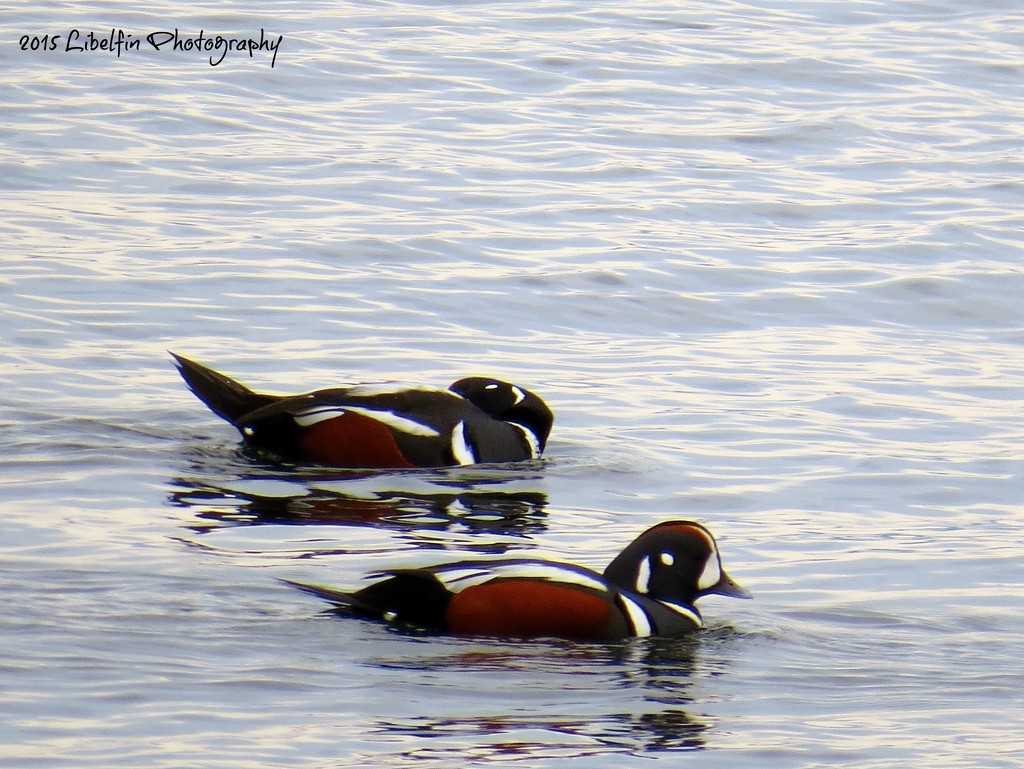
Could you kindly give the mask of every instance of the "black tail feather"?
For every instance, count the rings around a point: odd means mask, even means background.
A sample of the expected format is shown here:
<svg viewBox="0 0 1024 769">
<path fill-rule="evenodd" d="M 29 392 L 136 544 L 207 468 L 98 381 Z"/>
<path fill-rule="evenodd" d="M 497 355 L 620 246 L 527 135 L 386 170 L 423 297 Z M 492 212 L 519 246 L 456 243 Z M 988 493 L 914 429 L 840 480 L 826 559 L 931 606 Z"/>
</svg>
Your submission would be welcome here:
<svg viewBox="0 0 1024 769">
<path fill-rule="evenodd" d="M 332 603 L 336 609 L 356 615 L 377 618 L 423 628 L 442 629 L 446 627 L 446 612 L 453 595 L 430 571 L 410 569 L 397 572 L 378 573 L 370 576 L 392 576 L 361 589 L 353 594 L 318 585 L 284 580 L 279 581 Z"/>
<path fill-rule="evenodd" d="M 216 371 L 169 351 L 181 375 L 193 393 L 216 414 L 229 422 L 233 423 L 246 414 L 276 400 L 278 396 L 267 395 L 256 393 L 238 382 Z"/>
<path fill-rule="evenodd" d="M 353 594 L 318 585 L 303 583 L 285 579 L 279 579 L 280 582 L 327 601 L 339 608 L 367 611 L 371 609 L 361 603 Z"/>
</svg>

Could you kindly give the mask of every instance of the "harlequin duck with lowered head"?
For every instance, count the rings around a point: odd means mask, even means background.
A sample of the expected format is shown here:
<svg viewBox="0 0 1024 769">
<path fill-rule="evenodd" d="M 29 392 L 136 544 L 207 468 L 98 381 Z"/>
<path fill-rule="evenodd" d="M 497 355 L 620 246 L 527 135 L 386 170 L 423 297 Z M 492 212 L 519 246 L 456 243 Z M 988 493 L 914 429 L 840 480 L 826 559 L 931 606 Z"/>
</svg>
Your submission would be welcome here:
<svg viewBox="0 0 1024 769">
<path fill-rule="evenodd" d="M 392 468 L 433 467 L 527 460 L 541 456 L 553 423 L 553 413 L 539 396 L 509 383 L 484 377 L 471 377 L 458 380 L 447 389 L 402 386 L 394 383 L 366 384 L 313 391 L 304 395 L 287 396 L 256 393 L 233 379 L 177 354 L 171 353 L 186 384 L 214 413 L 236 426 L 247 443 L 285 457 L 348 468 Z"/>
<path fill-rule="evenodd" d="M 423 568 L 389 570 L 369 575 L 380 580 L 355 592 L 345 592 L 326 587 L 289 581 L 284 582 L 328 601 L 345 613 L 461 635 L 524 638 L 548 637 L 606 641 L 632 637 L 677 635 L 703 627 L 702 617 L 693 602 L 710 593 L 749 599 L 751 595 L 724 572 L 714 536 L 703 525 L 690 521 L 668 521 L 648 529 L 623 550 L 601 574 L 579 566 L 544 560 L 517 558 L 490 560 L 466 560 Z"/>
</svg>

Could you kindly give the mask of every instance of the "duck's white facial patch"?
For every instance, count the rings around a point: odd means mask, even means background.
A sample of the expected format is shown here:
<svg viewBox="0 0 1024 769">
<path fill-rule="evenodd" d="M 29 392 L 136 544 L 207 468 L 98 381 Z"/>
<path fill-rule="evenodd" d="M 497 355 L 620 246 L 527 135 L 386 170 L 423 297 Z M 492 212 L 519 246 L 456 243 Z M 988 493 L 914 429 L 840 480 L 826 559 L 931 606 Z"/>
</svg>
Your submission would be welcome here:
<svg viewBox="0 0 1024 769">
<path fill-rule="evenodd" d="M 455 427 L 452 432 L 451 441 L 452 454 L 456 462 L 461 465 L 468 465 L 476 463 L 476 458 L 466 438 L 464 421 L 460 421 Z"/>
<path fill-rule="evenodd" d="M 483 388 L 486 390 L 491 390 L 498 389 L 499 385 L 496 383 L 492 383 L 487 385 Z"/>
<path fill-rule="evenodd" d="M 662 552 L 659 557 L 660 562 L 665 566 L 670 567 L 674 564 L 675 560 L 674 555 L 669 552 Z"/>
<path fill-rule="evenodd" d="M 704 539 L 708 546 L 709 554 L 706 562 L 696 584 L 700 590 L 706 590 L 714 586 L 721 580 L 722 576 L 720 561 L 716 545 L 714 540 L 708 532 L 701 527 L 691 526 L 690 530 L 698 534 Z"/>
<path fill-rule="evenodd" d="M 645 557 L 639 564 L 637 576 L 635 583 L 635 592 L 646 595 L 649 591 L 649 585 L 651 573 L 651 565 L 649 557 Z"/>
<path fill-rule="evenodd" d="M 707 562 L 698 580 L 698 588 L 705 590 L 710 588 L 717 584 L 721 579 L 722 575 L 717 552 L 713 550 L 709 557 Z"/>
<path fill-rule="evenodd" d="M 652 627 L 649 619 L 643 608 L 634 601 L 625 596 L 620 594 L 618 598 L 620 605 L 633 629 L 633 634 L 638 637 L 649 637 L 652 633 Z"/>
<path fill-rule="evenodd" d="M 511 389 L 516 398 L 513 405 L 517 405 L 524 400 L 526 396 L 524 392 L 519 388 L 513 385 Z"/>
</svg>

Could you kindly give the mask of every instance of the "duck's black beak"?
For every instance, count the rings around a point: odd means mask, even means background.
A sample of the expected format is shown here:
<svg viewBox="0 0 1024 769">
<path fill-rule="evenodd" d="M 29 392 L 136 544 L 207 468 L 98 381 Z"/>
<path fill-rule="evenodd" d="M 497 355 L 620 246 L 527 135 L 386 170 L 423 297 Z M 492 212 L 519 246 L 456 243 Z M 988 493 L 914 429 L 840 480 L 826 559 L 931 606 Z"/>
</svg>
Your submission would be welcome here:
<svg viewBox="0 0 1024 769">
<path fill-rule="evenodd" d="M 717 583 L 703 592 L 706 594 L 716 594 L 738 598 L 747 599 L 753 598 L 753 594 L 736 582 L 722 570 L 721 578 Z"/>
</svg>

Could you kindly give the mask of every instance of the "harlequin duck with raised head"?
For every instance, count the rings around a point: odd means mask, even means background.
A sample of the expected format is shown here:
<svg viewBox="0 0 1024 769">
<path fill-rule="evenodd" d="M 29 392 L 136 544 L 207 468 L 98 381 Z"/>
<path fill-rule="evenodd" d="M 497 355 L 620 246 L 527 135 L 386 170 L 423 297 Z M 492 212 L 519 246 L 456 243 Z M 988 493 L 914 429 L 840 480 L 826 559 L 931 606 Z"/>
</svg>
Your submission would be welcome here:
<svg viewBox="0 0 1024 769">
<path fill-rule="evenodd" d="M 752 595 L 725 574 L 714 537 L 703 525 L 690 521 L 666 521 L 647 530 L 622 551 L 601 574 L 579 566 L 550 561 L 519 558 L 461 561 L 424 568 L 390 570 L 369 575 L 383 580 L 351 593 L 320 586 L 289 581 L 285 583 L 329 601 L 345 613 L 461 635 L 521 638 L 553 637 L 583 640 L 614 640 L 630 637 L 677 635 L 703 627 L 702 617 L 693 602 L 711 593 L 748 599 Z"/>
<path fill-rule="evenodd" d="M 188 387 L 215 413 L 236 427 L 247 443 L 285 457 L 342 467 L 359 468 L 434 467 L 527 460 L 541 456 L 553 423 L 553 414 L 541 397 L 507 382 L 481 377 L 458 379 L 447 389 L 402 386 L 394 383 L 364 384 L 321 390 L 294 396 L 259 394 L 220 373 L 172 352 L 177 366 Z"/>
</svg>

